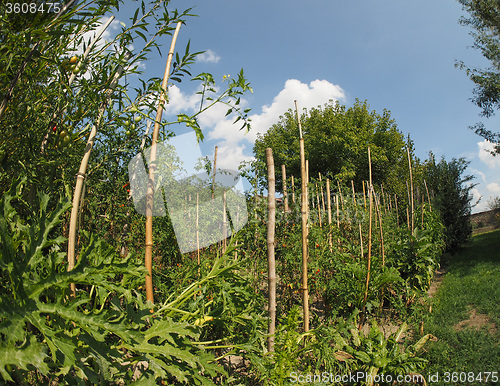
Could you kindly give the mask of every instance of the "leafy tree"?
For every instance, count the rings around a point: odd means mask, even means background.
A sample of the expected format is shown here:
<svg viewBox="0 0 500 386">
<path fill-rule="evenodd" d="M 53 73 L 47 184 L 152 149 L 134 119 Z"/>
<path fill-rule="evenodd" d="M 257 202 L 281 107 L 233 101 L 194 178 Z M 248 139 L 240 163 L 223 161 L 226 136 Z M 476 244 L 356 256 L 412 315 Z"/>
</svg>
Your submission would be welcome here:
<svg viewBox="0 0 500 386">
<path fill-rule="evenodd" d="M 476 184 L 468 184 L 474 177 L 471 175 L 464 176 L 465 171 L 470 162 L 463 158 L 457 159 L 448 162 L 443 158 L 437 163 L 434 156 L 431 152 L 429 158 L 425 164 L 425 177 L 429 187 L 434 196 L 432 201 L 433 207 L 439 211 L 443 225 L 445 226 L 445 239 L 447 251 L 455 251 L 458 247 L 467 242 L 472 233 L 472 227 L 470 223 L 469 218 L 471 211 L 471 202 L 472 198 L 470 191 Z"/>
<path fill-rule="evenodd" d="M 482 109 L 481 115 L 487 118 L 494 115 L 495 111 L 500 108 L 500 2 L 492 0 L 457 0 L 462 4 L 464 9 L 470 14 L 470 17 L 461 19 L 461 24 L 471 27 L 474 31 L 470 33 L 474 39 L 474 43 L 473 47 L 481 52 L 484 57 L 490 62 L 490 67 L 483 69 L 467 67 L 463 62 L 458 62 L 457 66 L 465 70 L 467 75 L 476 85 L 473 92 L 474 96 L 472 100 L 476 105 Z M 495 144 L 495 154 L 500 153 L 500 133 L 493 132 L 485 127 L 483 123 L 478 123 L 471 127 L 476 133 Z"/>
<path fill-rule="evenodd" d="M 317 177 L 319 173 L 346 181 L 353 180 L 358 189 L 362 189 L 362 182 L 369 179 L 367 148 L 371 148 L 373 183 L 391 188 L 396 192 L 406 192 L 406 187 L 401 182 L 401 175 L 408 176 L 407 145 L 413 154 L 413 147 L 409 138 L 407 143 L 389 113 L 386 109 L 381 115 L 369 109 L 369 104 L 357 100 L 353 106 L 348 108 L 339 104 L 330 102 L 323 107 L 314 108 L 303 113 L 301 119 L 303 130 L 306 157 L 309 161 L 309 178 Z M 295 111 L 289 110 L 265 134 L 258 137 L 254 147 L 254 153 L 258 161 L 265 162 L 265 148 L 272 147 L 276 165 L 286 164 L 288 176 L 300 177 L 299 131 Z M 277 187 L 282 187 L 281 172 L 277 176 Z M 413 156 L 413 162 L 419 163 Z"/>
</svg>

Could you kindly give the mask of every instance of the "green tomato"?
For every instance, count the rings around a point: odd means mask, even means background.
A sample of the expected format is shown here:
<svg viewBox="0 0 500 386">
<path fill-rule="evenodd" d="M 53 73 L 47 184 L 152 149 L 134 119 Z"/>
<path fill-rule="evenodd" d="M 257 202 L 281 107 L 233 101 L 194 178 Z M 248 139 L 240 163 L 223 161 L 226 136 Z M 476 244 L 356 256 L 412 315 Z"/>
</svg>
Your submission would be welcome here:
<svg viewBox="0 0 500 386">
<path fill-rule="evenodd" d="M 131 120 L 126 120 L 124 123 L 125 126 L 129 126 L 131 122 L 129 121 Z"/>
<path fill-rule="evenodd" d="M 131 134 L 131 131 L 129 130 L 128 130 L 124 133 L 128 136 L 132 135 Z"/>
<path fill-rule="evenodd" d="M 130 128 L 132 129 L 130 130 L 135 130 L 136 129 L 136 125 L 134 124 L 132 124 Z"/>
<path fill-rule="evenodd" d="M 61 139 L 67 136 L 68 134 L 68 132 L 67 131 L 63 129 L 60 133 L 59 135 Z"/>
<path fill-rule="evenodd" d="M 63 139 L 63 143 L 66 145 L 70 143 L 71 141 L 71 137 L 70 135 L 66 135 Z"/>
<path fill-rule="evenodd" d="M 138 116 L 135 116 L 134 121 L 137 123 L 141 121 L 142 117 L 140 115 L 136 115 Z"/>
</svg>

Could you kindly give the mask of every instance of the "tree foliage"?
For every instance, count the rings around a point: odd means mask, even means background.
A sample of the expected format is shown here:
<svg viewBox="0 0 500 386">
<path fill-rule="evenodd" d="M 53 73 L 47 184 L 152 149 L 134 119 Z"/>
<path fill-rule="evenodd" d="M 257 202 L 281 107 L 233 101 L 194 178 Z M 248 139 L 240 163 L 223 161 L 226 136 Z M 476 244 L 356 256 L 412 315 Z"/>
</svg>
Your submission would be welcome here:
<svg viewBox="0 0 500 386">
<path fill-rule="evenodd" d="M 446 249 L 449 251 L 454 251 L 460 246 L 467 242 L 472 233 L 472 229 L 469 217 L 471 213 L 471 202 L 472 198 L 470 191 L 476 185 L 468 183 L 475 177 L 463 174 L 470 163 L 463 158 L 457 159 L 448 162 L 443 158 L 437 163 L 432 153 L 431 153 L 425 165 L 425 177 L 429 187 L 434 196 L 432 202 L 434 207 L 439 211 L 442 222 L 446 229 L 445 234 Z"/>
<path fill-rule="evenodd" d="M 373 183 L 389 188 L 396 192 L 407 191 L 401 182 L 400 175 L 408 175 L 408 163 L 406 149 L 408 145 L 413 154 L 412 141 L 406 141 L 389 112 L 385 109 L 381 115 L 374 111 L 370 111 L 368 103 L 357 100 L 353 106 L 348 108 L 339 104 L 330 102 L 323 107 L 314 108 L 303 113 L 301 119 L 303 130 L 306 158 L 309 162 L 309 175 L 315 177 L 320 173 L 346 182 L 353 180 L 357 189 L 362 189 L 362 182 L 369 179 L 367 148 L 371 148 Z M 264 135 L 260 135 L 255 143 L 254 152 L 258 161 L 265 162 L 265 148 L 272 147 L 276 165 L 286 164 L 288 175 L 300 176 L 299 132 L 295 111 L 289 110 Z M 282 185 L 280 172 L 277 176 L 277 186 L 280 190 Z M 419 162 L 412 157 L 414 162 Z"/>
<path fill-rule="evenodd" d="M 462 4 L 464 9 L 470 14 L 470 17 L 461 19 L 461 24 L 471 27 L 474 31 L 470 33 L 474 39 L 474 48 L 480 51 L 483 56 L 489 61 L 490 65 L 487 69 L 472 68 L 468 67 L 462 62 L 458 62 L 457 66 L 465 70 L 467 75 L 476 85 L 473 92 L 474 96 L 472 100 L 476 105 L 482 109 L 481 115 L 485 117 L 489 117 L 495 114 L 495 110 L 500 109 L 500 2 L 493 0 L 457 0 Z M 477 123 L 475 126 L 471 127 L 477 134 L 496 144 L 495 149 L 495 153 L 500 153 L 500 134 L 487 129 L 483 123 Z"/>
</svg>

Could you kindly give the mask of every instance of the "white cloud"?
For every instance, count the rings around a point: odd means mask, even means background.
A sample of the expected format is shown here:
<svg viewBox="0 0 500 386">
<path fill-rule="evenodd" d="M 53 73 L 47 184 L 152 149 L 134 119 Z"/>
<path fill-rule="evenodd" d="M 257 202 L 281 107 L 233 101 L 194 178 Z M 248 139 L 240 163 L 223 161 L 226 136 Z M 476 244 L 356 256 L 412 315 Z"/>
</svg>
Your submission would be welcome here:
<svg viewBox="0 0 500 386">
<path fill-rule="evenodd" d="M 257 137 L 257 133 L 265 133 L 274 124 L 278 122 L 279 117 L 285 113 L 290 108 L 294 109 L 294 100 L 297 100 L 300 111 L 304 108 L 308 109 L 322 105 L 331 100 L 341 100 L 345 98 L 345 94 L 342 88 L 325 80 L 316 80 L 307 84 L 295 79 L 288 79 L 284 87 L 273 100 L 272 104 L 262 106 L 260 114 L 254 114 L 250 116 L 252 129 L 247 133 L 238 130 L 239 126 L 232 124 L 233 119 L 223 118 L 228 108 L 222 106 L 216 111 L 210 112 L 219 117 L 213 129 L 209 131 L 208 138 L 214 140 L 223 140 L 224 147 L 241 150 L 241 141 L 247 141 L 252 147 Z M 228 159 L 234 166 L 245 159 L 250 159 L 254 157 L 244 157 L 243 155 L 238 159 L 236 150 L 232 150 Z M 247 102 L 242 100 L 243 107 L 247 108 Z"/>
<path fill-rule="evenodd" d="M 213 51 L 209 49 L 208 50 L 198 56 L 198 60 L 203 63 L 218 63 L 221 58 L 219 55 L 218 55 Z"/>
<path fill-rule="evenodd" d="M 493 183 L 487 184 L 486 186 L 487 190 L 491 193 L 490 199 L 492 197 L 500 197 L 500 184 L 499 184 L 495 182 Z"/>
<path fill-rule="evenodd" d="M 184 93 L 175 85 L 171 85 L 168 89 L 168 95 L 169 103 L 165 105 L 164 109 L 164 113 L 168 115 L 174 115 L 182 113 L 188 114 L 192 113 L 199 107 L 200 101 L 200 95 L 194 93 L 189 95 Z"/>
<path fill-rule="evenodd" d="M 479 148 L 479 159 L 484 163 L 490 168 L 495 168 L 500 167 L 500 156 L 494 156 L 489 152 L 494 150 L 494 145 L 490 142 L 486 140 L 477 143 Z"/>
<path fill-rule="evenodd" d="M 250 116 L 252 129 L 248 133 L 244 130 L 239 130 L 242 123 L 233 124 L 234 116 L 225 116 L 228 106 L 220 104 L 214 106 L 199 116 L 199 123 L 205 134 L 205 139 L 217 141 L 219 147 L 217 164 L 221 167 L 235 169 L 244 160 L 249 160 L 253 159 L 251 152 L 258 133 L 264 133 L 274 124 L 278 122 L 280 116 L 290 109 L 294 109 L 294 100 L 297 100 L 300 111 L 305 108 L 309 109 L 323 105 L 330 100 L 336 101 L 345 99 L 345 94 L 342 88 L 325 80 L 316 80 L 308 84 L 295 79 L 288 79 L 284 87 L 274 98 L 271 104 L 262 106 L 261 111 Z M 188 95 L 182 93 L 180 89 L 174 85 L 169 88 L 169 103 L 165 108 L 165 114 L 170 115 L 181 113 L 194 113 L 199 106 L 200 96 L 195 93 Z M 242 98 L 239 104 L 243 109 L 249 107 L 248 101 Z"/>
</svg>

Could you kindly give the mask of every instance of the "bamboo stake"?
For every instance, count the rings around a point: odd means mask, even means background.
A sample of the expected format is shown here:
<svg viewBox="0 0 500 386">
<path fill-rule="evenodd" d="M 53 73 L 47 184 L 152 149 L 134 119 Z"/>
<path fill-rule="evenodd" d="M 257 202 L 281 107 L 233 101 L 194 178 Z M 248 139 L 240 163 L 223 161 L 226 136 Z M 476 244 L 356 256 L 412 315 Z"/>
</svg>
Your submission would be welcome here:
<svg viewBox="0 0 500 386">
<path fill-rule="evenodd" d="M 223 233 L 222 250 L 222 254 L 224 254 L 227 246 L 227 222 L 226 203 L 226 192 L 224 189 L 223 194 Z"/>
<path fill-rule="evenodd" d="M 288 198 L 286 180 L 286 168 L 284 164 L 282 164 L 282 180 L 283 192 L 284 202 L 284 206 L 285 216 L 288 211 L 289 211 L 288 202 Z"/>
<path fill-rule="evenodd" d="M 309 332 L 309 308 L 307 267 L 308 253 L 308 228 L 307 230 L 308 222 L 308 209 L 307 184 L 308 180 L 307 176 L 304 146 L 304 140 L 302 136 L 302 129 L 297 105 L 297 101 L 295 101 L 295 105 L 300 135 L 299 143 L 300 149 L 301 171 L 302 191 L 301 197 L 302 227 L 302 284 L 303 304 L 304 326 L 304 331 Z"/>
<path fill-rule="evenodd" d="M 426 191 L 427 197 L 429 204 L 430 208 L 430 212 L 432 212 L 432 207 L 430 199 L 429 192 L 426 182 L 425 178 L 424 180 L 424 184 Z"/>
<path fill-rule="evenodd" d="M 380 209 L 381 203 L 377 198 L 375 194 L 375 208 L 378 216 L 378 220 L 380 232 L 381 244 L 382 264 L 382 266 L 385 266 L 385 253 L 384 244 L 383 231 L 382 218 L 382 214 Z"/>
<path fill-rule="evenodd" d="M 216 168 L 217 156 L 218 146 L 215 146 L 214 162 L 213 171 L 212 188 L 212 200 L 214 200 L 215 196 L 215 184 Z"/>
<path fill-rule="evenodd" d="M 369 222 L 368 245 L 368 251 L 367 272 L 365 288 L 365 292 L 363 302 L 365 304 L 367 299 L 368 293 L 369 284 L 371 267 L 371 258 L 372 236 L 372 189 L 372 179 L 371 160 L 370 147 L 368 147 L 368 152 L 369 174 L 369 192 L 368 190 L 369 198 Z"/>
<path fill-rule="evenodd" d="M 322 177 L 320 172 L 319 174 L 320 188 L 321 192 L 322 206 L 323 213 L 326 212 L 325 207 L 324 195 L 323 188 L 321 183 L 322 181 Z"/>
<path fill-rule="evenodd" d="M 339 204 L 339 197 L 337 194 L 335 197 L 336 207 L 336 211 L 337 227 L 341 226 L 340 225 L 340 221 Z"/>
<path fill-rule="evenodd" d="M 365 183 L 365 182 L 366 181 L 362 181 L 363 193 L 363 194 L 364 205 L 365 211 L 367 206 L 366 199 Z"/>
<path fill-rule="evenodd" d="M 196 233 L 197 251 L 197 255 L 198 271 L 200 268 L 201 263 L 200 260 L 200 252 L 199 233 L 199 194 L 197 191 L 196 198 Z"/>
<path fill-rule="evenodd" d="M 319 225 L 321 229 L 322 225 L 322 219 L 321 217 L 322 215 L 320 201 L 318 191 L 318 187 L 316 183 L 315 185 L 316 193 L 318 209 Z"/>
<path fill-rule="evenodd" d="M 150 156 L 148 186 L 146 200 L 146 232 L 145 255 L 145 266 L 147 270 L 146 279 L 146 296 L 148 301 L 154 303 L 153 285 L 152 278 L 152 262 L 153 240 L 153 209 L 154 187 L 154 183 L 156 168 L 157 145 L 163 112 L 163 107 L 166 100 L 167 87 L 171 64 L 177 38 L 182 22 L 178 22 L 172 40 L 168 56 L 161 88 L 161 92 L 152 137 L 151 155 Z"/>
<path fill-rule="evenodd" d="M 339 180 L 337 180 L 338 189 L 339 193 L 341 206 L 342 210 L 342 211 L 345 215 L 344 208 L 344 202 L 342 193 L 340 185 Z"/>
<path fill-rule="evenodd" d="M 364 256 L 363 240 L 362 231 L 362 227 L 360 222 L 359 221 L 358 225 L 360 241 L 360 248 L 361 260 Z M 352 191 L 353 195 L 353 203 L 355 207 L 356 210 L 357 208 L 357 203 L 355 197 L 355 190 L 353 180 L 351 180 Z"/>
<path fill-rule="evenodd" d="M 411 229 L 413 235 L 414 225 L 414 196 L 413 187 L 412 168 L 409 147 L 407 147 L 408 160 L 409 164 L 410 181 L 411 195 Z"/>
<path fill-rule="evenodd" d="M 292 174 L 291 178 L 292 190 L 292 201 L 294 205 L 295 203 L 295 192 L 294 181 L 294 177 Z"/>
<path fill-rule="evenodd" d="M 83 156 L 77 176 L 77 179 L 73 196 L 72 208 L 70 218 L 70 222 L 68 240 L 68 266 L 67 270 L 70 271 L 74 268 L 75 262 L 75 251 L 77 228 L 77 223 L 80 201 L 80 197 L 81 197 L 88 164 L 90 158 L 90 154 L 96 137 L 98 128 L 101 126 L 101 121 L 108 104 L 113 91 L 116 86 L 117 85 L 123 71 L 123 67 L 119 66 L 114 76 L 109 88 L 105 99 L 101 104 L 99 108 L 99 113 L 97 121 L 92 127 L 91 131 L 88 138 L 84 156 Z M 71 283 L 71 290 L 72 294 L 74 297 L 76 288 L 74 283 Z"/>
<path fill-rule="evenodd" d="M 269 308 L 268 310 L 269 314 L 268 343 L 268 352 L 274 352 L 274 338 L 276 318 L 276 276 L 275 253 L 274 247 L 275 237 L 275 216 L 276 212 L 275 189 L 275 175 L 273 155 L 271 148 L 266 148 L 266 155 L 268 171 L 268 204 L 267 239 L 268 275 Z"/>
<path fill-rule="evenodd" d="M 397 195 L 395 195 L 394 199 L 395 203 L 395 207 L 397 223 L 397 227 L 399 228 L 399 212 L 397 202 Z"/>
<path fill-rule="evenodd" d="M 331 208 L 330 186 L 330 182 L 328 178 L 326 181 L 327 199 L 328 222 L 329 226 L 329 241 L 330 251 L 332 251 L 332 242 L 331 225 L 332 221 Z"/>
</svg>

